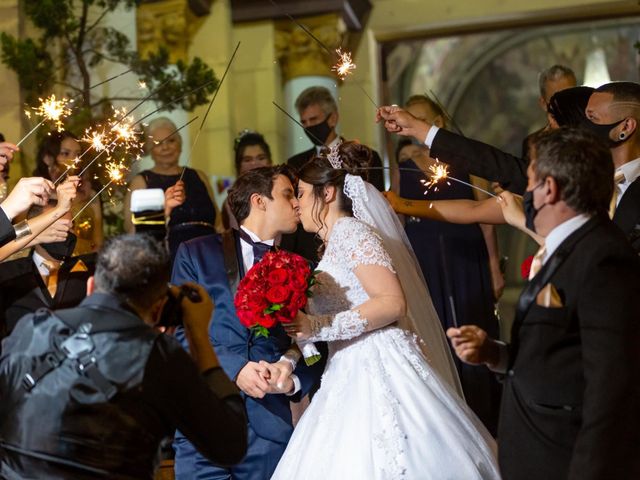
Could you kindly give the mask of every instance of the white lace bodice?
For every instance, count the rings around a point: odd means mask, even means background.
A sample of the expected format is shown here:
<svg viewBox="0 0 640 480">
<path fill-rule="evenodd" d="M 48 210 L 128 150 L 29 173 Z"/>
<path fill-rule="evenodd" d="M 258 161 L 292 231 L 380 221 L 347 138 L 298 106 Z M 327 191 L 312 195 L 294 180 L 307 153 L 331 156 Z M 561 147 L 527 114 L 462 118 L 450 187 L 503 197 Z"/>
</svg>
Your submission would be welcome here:
<svg viewBox="0 0 640 480">
<path fill-rule="evenodd" d="M 309 301 L 309 313 L 315 315 L 334 314 L 348 310 L 367 301 L 369 297 L 354 273 L 355 268 L 359 265 L 379 265 L 394 271 L 390 257 L 385 249 L 381 238 L 370 226 L 352 217 L 344 217 L 337 220 L 333 227 L 324 255 L 317 268 L 320 272 L 317 277 L 319 284 L 313 289 L 314 295 Z"/>
</svg>

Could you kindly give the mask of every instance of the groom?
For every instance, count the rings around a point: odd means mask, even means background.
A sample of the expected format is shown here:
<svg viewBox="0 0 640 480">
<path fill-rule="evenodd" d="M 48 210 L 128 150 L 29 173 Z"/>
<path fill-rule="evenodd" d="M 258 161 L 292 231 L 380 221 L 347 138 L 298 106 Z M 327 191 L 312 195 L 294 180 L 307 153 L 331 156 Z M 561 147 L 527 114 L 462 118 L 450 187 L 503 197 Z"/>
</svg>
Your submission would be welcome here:
<svg viewBox="0 0 640 480">
<path fill-rule="evenodd" d="M 175 258 L 172 282 L 178 285 L 190 281 L 203 285 L 214 300 L 215 308 L 209 332 L 210 338 L 223 369 L 243 393 L 248 419 L 248 452 L 243 462 L 234 466 L 213 465 L 200 455 L 180 432 L 176 432 L 175 449 L 175 472 L 177 480 L 210 479 L 262 480 L 270 477 L 285 449 L 293 429 L 289 402 L 300 400 L 318 380 L 322 372 L 323 362 L 307 368 L 302 360 L 282 384 L 275 383 L 268 370 L 288 372 L 292 366 L 291 341 L 280 325 L 273 328 L 268 338 L 255 336 L 250 330 L 240 324 L 235 312 L 233 300 L 240 279 L 274 244 L 281 234 L 295 231 L 300 218 L 291 175 L 286 166 L 257 168 L 239 177 L 229 192 L 228 203 L 241 229 L 194 239 L 181 245 Z M 259 361 L 265 361 L 272 364 L 268 369 Z"/>
</svg>

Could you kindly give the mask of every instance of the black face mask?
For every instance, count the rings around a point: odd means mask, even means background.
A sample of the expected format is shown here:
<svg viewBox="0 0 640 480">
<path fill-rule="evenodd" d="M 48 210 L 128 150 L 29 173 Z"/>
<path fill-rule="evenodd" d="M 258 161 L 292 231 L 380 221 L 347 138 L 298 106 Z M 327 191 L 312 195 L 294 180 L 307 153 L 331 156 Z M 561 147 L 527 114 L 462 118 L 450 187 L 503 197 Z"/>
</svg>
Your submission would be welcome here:
<svg viewBox="0 0 640 480">
<path fill-rule="evenodd" d="M 626 117 L 621 120 L 610 124 L 597 124 L 588 119 L 585 123 L 585 126 L 591 131 L 599 138 L 604 141 L 609 148 L 614 147 L 626 141 L 630 136 L 626 136 L 626 138 L 615 140 L 611 139 L 610 134 L 612 130 L 626 120 Z"/>
<path fill-rule="evenodd" d="M 59 261 L 63 261 L 67 258 L 71 256 L 75 247 L 77 238 L 72 232 L 69 232 L 66 240 L 62 241 L 49 243 L 45 243 L 41 245 L 46 252 L 53 258 Z"/>
<path fill-rule="evenodd" d="M 328 115 L 323 122 L 316 125 L 311 126 L 304 129 L 307 136 L 312 143 L 317 146 L 323 146 L 328 138 L 332 131 L 332 127 L 329 126 L 328 121 L 330 115 Z"/>
<path fill-rule="evenodd" d="M 533 192 L 538 188 L 544 184 L 541 182 L 531 190 L 526 191 L 523 195 L 523 206 L 525 217 L 525 224 L 526 228 L 535 233 L 536 231 L 534 220 L 539 212 L 546 204 L 537 209 L 535 208 L 533 198 Z"/>
</svg>

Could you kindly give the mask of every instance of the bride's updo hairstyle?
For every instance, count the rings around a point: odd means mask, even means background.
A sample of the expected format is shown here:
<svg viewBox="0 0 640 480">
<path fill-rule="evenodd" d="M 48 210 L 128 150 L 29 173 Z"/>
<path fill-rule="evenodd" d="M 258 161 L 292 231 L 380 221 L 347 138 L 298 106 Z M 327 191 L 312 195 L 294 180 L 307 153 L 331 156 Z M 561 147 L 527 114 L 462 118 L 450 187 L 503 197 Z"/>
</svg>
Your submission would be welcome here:
<svg viewBox="0 0 640 480">
<path fill-rule="evenodd" d="M 347 141 L 338 146 L 339 159 L 342 163 L 340 168 L 334 168 L 325 156 L 316 156 L 302 166 L 298 173 L 298 179 L 313 186 L 312 194 L 314 198 L 312 217 L 319 230 L 325 224 L 320 215 L 325 205 L 324 196 L 324 188 L 328 186 L 335 187 L 339 209 L 351 216 L 353 215 L 352 202 L 344 193 L 344 184 L 346 174 L 359 175 L 366 181 L 368 177 L 368 168 L 371 162 L 372 154 L 370 148 L 353 141 Z"/>
</svg>

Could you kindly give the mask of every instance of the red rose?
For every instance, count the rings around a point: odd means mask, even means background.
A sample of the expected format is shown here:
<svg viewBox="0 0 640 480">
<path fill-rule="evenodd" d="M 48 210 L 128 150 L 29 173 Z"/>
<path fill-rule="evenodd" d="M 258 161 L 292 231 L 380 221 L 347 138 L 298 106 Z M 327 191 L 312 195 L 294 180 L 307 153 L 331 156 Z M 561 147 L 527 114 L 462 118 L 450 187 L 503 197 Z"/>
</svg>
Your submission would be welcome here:
<svg viewBox="0 0 640 480">
<path fill-rule="evenodd" d="M 268 329 L 274 327 L 276 323 L 276 319 L 273 316 L 269 315 L 261 315 L 260 317 L 259 315 L 257 322 L 259 325 L 264 327 Z"/>
<path fill-rule="evenodd" d="M 528 280 L 531 268 L 532 263 L 534 256 L 532 255 L 524 259 L 521 265 L 521 273 L 522 277 L 524 280 Z"/>
<path fill-rule="evenodd" d="M 273 270 L 268 274 L 268 278 L 269 284 L 274 285 L 281 285 L 285 283 L 289 277 L 289 273 L 284 269 L 279 268 Z"/>
<path fill-rule="evenodd" d="M 291 309 L 296 311 L 296 312 L 305 306 L 307 302 L 307 298 L 305 292 L 294 292 L 289 303 Z"/>
<path fill-rule="evenodd" d="M 287 288 L 282 286 L 276 285 L 268 289 L 265 296 L 268 301 L 272 303 L 280 303 L 285 302 L 289 298 L 290 294 Z"/>
</svg>

